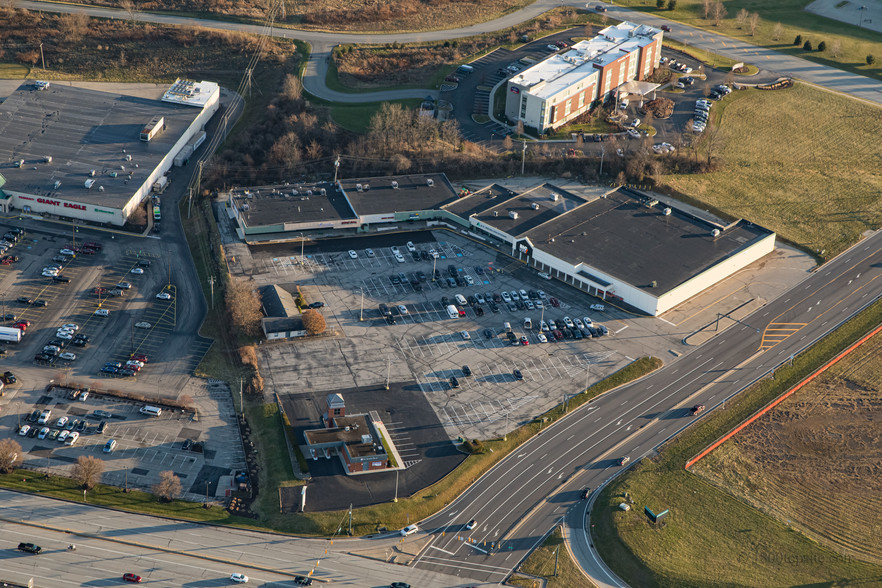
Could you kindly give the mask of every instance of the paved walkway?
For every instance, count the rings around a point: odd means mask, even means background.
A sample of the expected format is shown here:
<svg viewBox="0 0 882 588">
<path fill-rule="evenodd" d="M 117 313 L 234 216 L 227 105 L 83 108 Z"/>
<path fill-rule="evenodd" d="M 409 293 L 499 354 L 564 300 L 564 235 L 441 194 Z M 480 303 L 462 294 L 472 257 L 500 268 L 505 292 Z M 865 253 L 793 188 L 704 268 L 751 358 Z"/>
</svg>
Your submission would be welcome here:
<svg viewBox="0 0 882 588">
<path fill-rule="evenodd" d="M 848 0 L 844 1 L 838 0 L 816 0 L 804 8 L 809 12 L 845 23 L 876 31 L 882 33 L 882 0 Z"/>
</svg>

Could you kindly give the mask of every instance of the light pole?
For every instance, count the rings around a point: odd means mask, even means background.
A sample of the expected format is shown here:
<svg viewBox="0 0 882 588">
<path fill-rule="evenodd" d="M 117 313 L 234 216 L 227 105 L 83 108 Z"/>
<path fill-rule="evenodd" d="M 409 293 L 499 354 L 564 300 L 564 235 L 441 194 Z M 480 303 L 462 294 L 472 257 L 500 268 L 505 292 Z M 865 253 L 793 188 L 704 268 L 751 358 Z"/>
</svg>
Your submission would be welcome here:
<svg viewBox="0 0 882 588">
<path fill-rule="evenodd" d="M 523 140 L 522 159 L 522 168 L 521 173 L 522 177 L 524 175 L 525 167 L 525 155 L 527 148 L 527 144 L 525 139 Z"/>
<path fill-rule="evenodd" d="M 206 502 L 208 501 L 209 487 L 210 483 L 211 483 L 210 481 L 206 481 L 206 485 L 205 498 Z"/>
<path fill-rule="evenodd" d="M 436 281 L 436 277 L 435 279 L 436 273 L 435 274 L 436 270 L 437 257 L 433 255 L 433 263 L 432 282 Z"/>
<path fill-rule="evenodd" d="M 400 470 L 396 470 L 396 476 L 395 495 L 392 501 L 397 503 L 398 499 L 397 495 L 398 493 L 399 473 Z"/>
<path fill-rule="evenodd" d="M 301 241 L 301 265 L 305 264 L 304 263 L 304 245 L 305 243 L 304 238 L 302 232 L 300 233 Z"/>
<path fill-rule="evenodd" d="M 359 320 L 363 322 L 364 320 L 363 314 L 364 308 L 364 287 L 360 288 L 361 292 L 361 301 L 360 318 Z"/>
<path fill-rule="evenodd" d="M 603 161 L 605 153 L 605 148 L 601 146 L 601 156 L 600 160 L 599 173 L 598 172 L 599 177 L 602 177 L 602 171 Z"/>
</svg>

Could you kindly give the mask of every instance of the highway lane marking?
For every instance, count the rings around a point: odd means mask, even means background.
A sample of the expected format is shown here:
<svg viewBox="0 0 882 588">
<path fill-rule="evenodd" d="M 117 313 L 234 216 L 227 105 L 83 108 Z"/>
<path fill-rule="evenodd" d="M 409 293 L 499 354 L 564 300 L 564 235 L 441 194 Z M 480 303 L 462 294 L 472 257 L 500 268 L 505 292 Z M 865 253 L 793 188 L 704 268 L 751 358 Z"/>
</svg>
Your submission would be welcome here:
<svg viewBox="0 0 882 588">
<path fill-rule="evenodd" d="M 469 569 L 473 571 L 478 571 L 488 573 L 507 573 L 510 568 L 486 564 L 482 564 L 477 562 L 468 562 L 468 566 L 463 565 L 455 560 L 451 560 L 447 558 L 436 557 L 430 556 L 426 556 L 425 560 L 434 560 L 434 562 L 426 562 L 432 565 L 445 565 L 449 567 L 457 567 L 463 569 Z M 438 562 L 448 562 L 450 561 L 454 562 L 458 565 L 435 563 Z M 502 572 L 494 571 L 492 570 L 502 570 Z M 489 568 L 487 569 L 480 569 L 482 568 Z"/>
<path fill-rule="evenodd" d="M 446 550 L 440 547 L 438 547 L 434 545 L 430 545 L 429 547 L 443 552 L 448 554 L 452 556 L 455 555 L 453 552 Z"/>
</svg>

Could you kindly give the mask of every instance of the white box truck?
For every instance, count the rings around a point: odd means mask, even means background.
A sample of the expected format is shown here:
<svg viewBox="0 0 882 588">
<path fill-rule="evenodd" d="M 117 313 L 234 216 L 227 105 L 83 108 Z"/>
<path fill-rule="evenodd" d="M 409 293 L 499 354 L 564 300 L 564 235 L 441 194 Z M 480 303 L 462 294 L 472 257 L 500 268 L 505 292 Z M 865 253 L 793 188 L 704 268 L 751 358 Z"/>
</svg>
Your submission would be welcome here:
<svg viewBox="0 0 882 588">
<path fill-rule="evenodd" d="M 4 327 L 0 327 L 0 341 L 11 342 L 17 343 L 21 341 L 22 335 L 22 331 L 17 328 Z"/>
<path fill-rule="evenodd" d="M 452 305 L 448 305 L 446 309 L 448 313 L 449 318 L 454 319 L 458 318 L 459 316 L 459 312 L 456 306 Z"/>
<path fill-rule="evenodd" d="M 153 192 L 158 194 L 162 194 L 165 190 L 169 183 L 169 180 L 167 176 L 161 176 L 153 183 Z"/>
</svg>

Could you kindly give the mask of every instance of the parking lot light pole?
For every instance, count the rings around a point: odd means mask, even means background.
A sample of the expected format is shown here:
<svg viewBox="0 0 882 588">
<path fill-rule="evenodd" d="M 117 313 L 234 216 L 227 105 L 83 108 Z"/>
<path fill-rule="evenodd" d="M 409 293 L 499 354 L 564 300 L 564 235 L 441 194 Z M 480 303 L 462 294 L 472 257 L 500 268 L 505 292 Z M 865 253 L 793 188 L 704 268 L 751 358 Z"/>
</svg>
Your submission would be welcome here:
<svg viewBox="0 0 882 588">
<path fill-rule="evenodd" d="M 398 499 L 398 491 L 399 475 L 399 471 L 401 470 L 396 469 L 396 480 L 395 491 L 395 495 L 393 499 L 393 502 L 397 503 Z"/>
<path fill-rule="evenodd" d="M 360 288 L 361 292 L 361 301 L 360 318 L 359 320 L 363 322 L 364 320 L 363 314 L 364 308 L 364 287 Z"/>
</svg>

